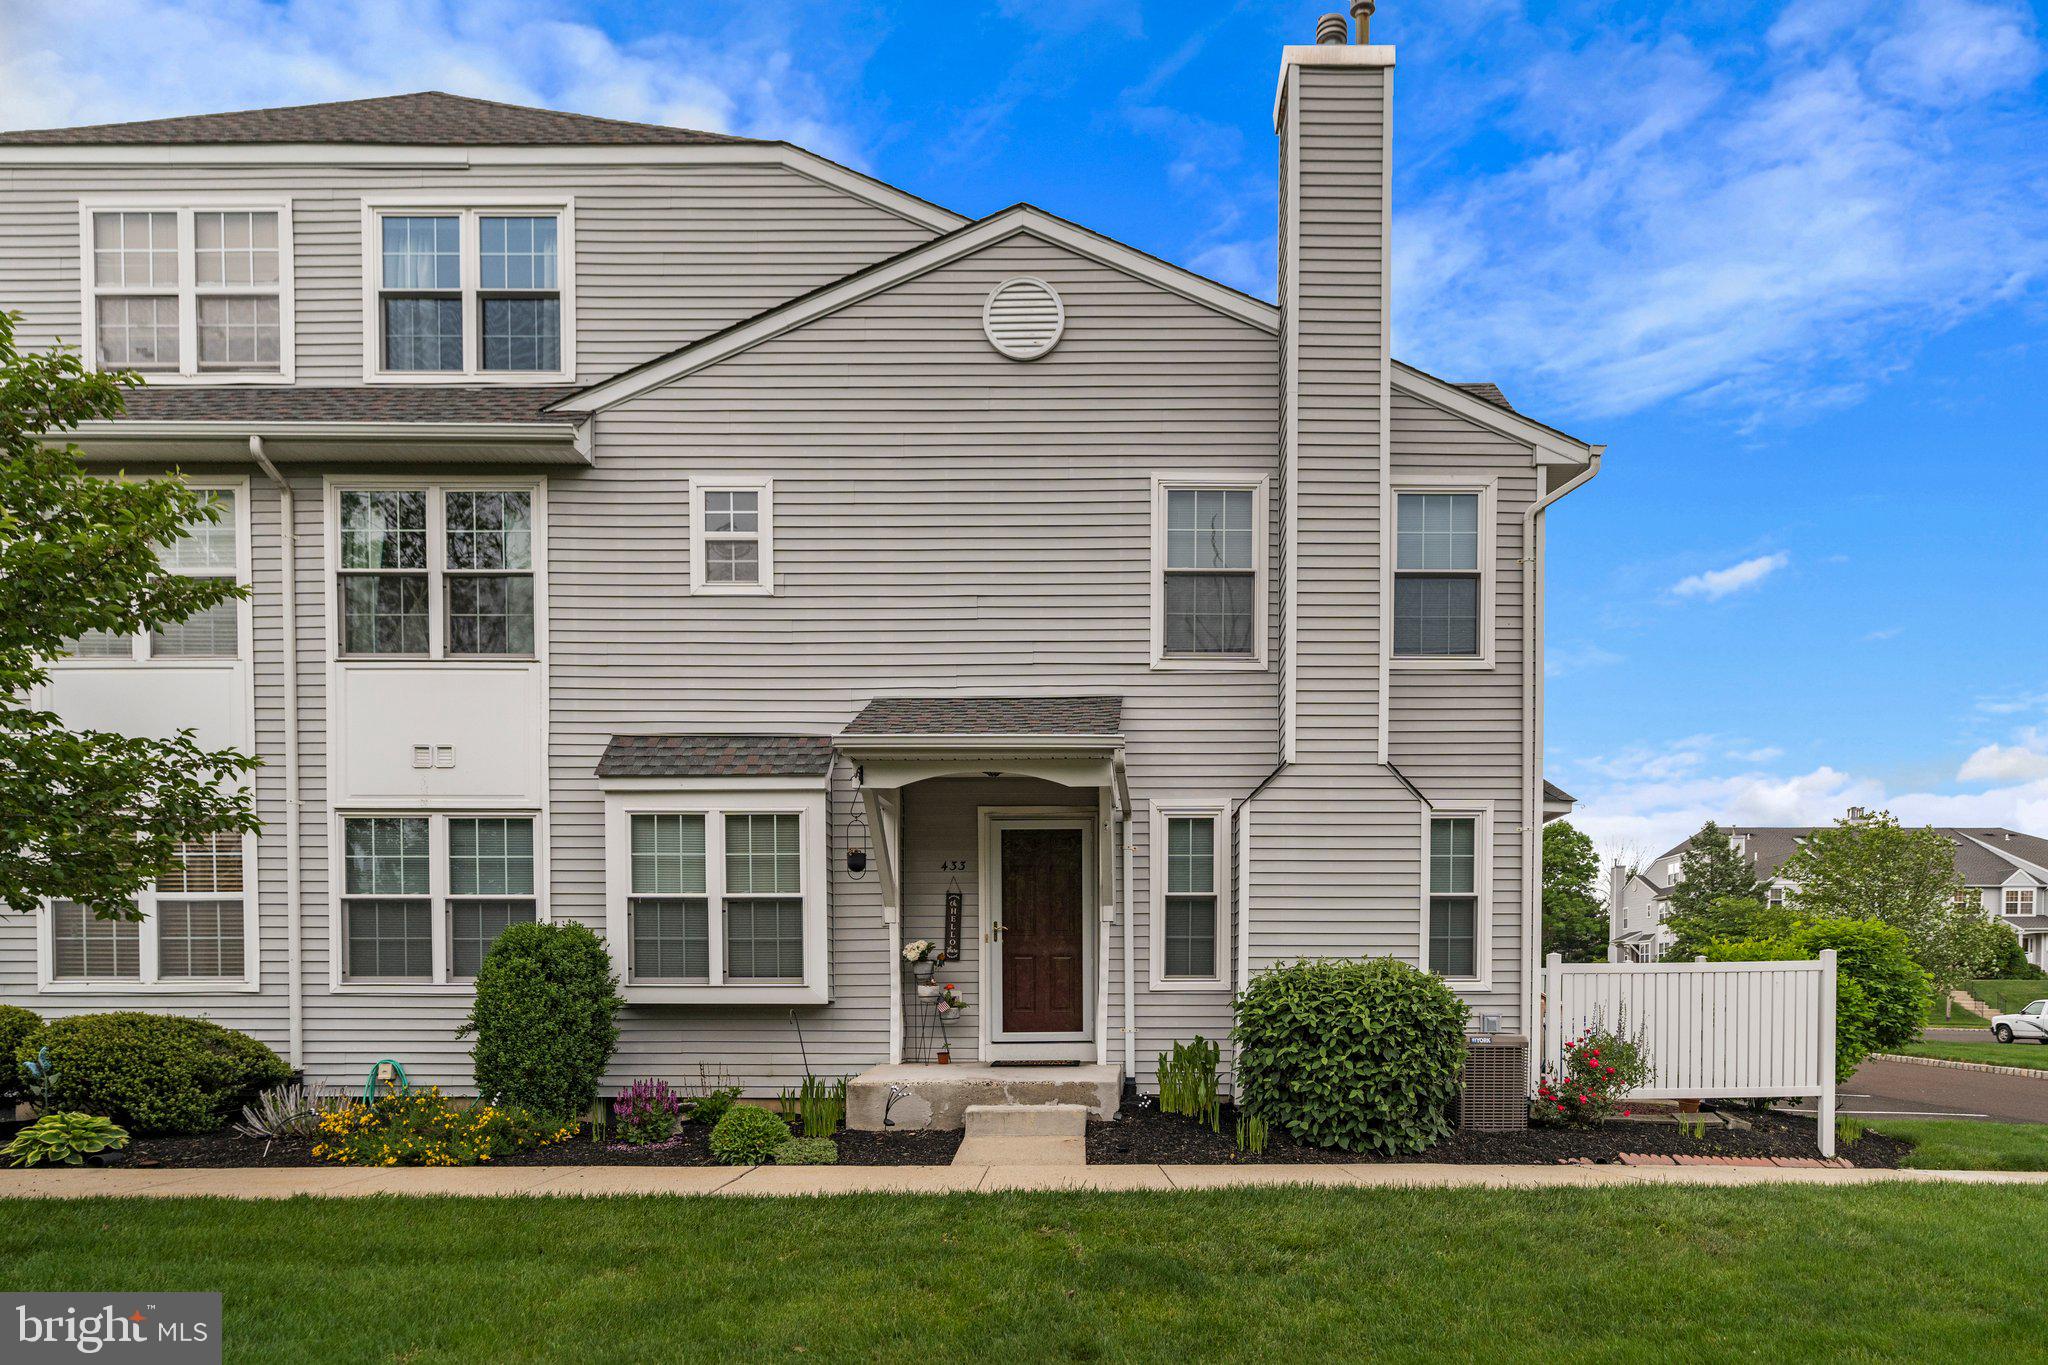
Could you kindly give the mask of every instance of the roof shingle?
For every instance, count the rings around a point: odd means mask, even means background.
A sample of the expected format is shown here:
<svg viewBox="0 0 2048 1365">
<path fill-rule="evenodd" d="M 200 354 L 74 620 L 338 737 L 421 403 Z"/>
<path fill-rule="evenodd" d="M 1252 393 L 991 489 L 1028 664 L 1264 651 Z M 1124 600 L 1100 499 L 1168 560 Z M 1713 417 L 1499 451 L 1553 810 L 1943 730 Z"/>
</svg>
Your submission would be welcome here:
<svg viewBox="0 0 2048 1365">
<path fill-rule="evenodd" d="M 848 738 L 884 735 L 954 735 L 984 737 L 1024 735 L 1065 735 L 1115 737 L 1120 733 L 1120 696 L 1081 696 L 912 698 L 879 698 L 870 702 L 841 734 Z"/>
<path fill-rule="evenodd" d="M 599 778 L 676 777 L 824 776 L 832 762 L 832 740 L 826 736 L 681 734 L 677 735 L 613 735 L 595 770 Z"/>
<path fill-rule="evenodd" d="M 0 132 L 0 145 L 132 145 L 332 144 L 430 146 L 485 145 L 514 146 L 721 145 L 756 143 L 757 139 L 556 111 L 431 91 L 383 97 L 67 128 Z"/>
<path fill-rule="evenodd" d="M 428 385 L 151 387 L 146 385 L 126 392 L 126 407 L 118 420 L 189 421 L 358 421 L 439 422 L 452 421 L 561 424 L 565 418 L 542 412 L 550 403 L 575 390 L 566 386 L 535 387 L 483 385 L 468 387 Z"/>
</svg>

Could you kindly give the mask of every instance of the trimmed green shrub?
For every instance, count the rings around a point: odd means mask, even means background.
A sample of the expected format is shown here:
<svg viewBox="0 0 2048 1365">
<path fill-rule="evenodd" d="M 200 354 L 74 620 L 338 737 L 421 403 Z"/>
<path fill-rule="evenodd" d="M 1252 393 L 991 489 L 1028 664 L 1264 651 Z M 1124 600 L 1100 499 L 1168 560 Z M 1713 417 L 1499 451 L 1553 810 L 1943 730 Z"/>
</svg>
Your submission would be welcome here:
<svg viewBox="0 0 2048 1365">
<path fill-rule="evenodd" d="M 838 1159 L 837 1144 L 829 1138 L 803 1137 L 788 1139 L 773 1149 L 771 1156 L 773 1164 L 783 1166 L 835 1165 Z"/>
<path fill-rule="evenodd" d="M 1236 1078 L 1239 1106 L 1301 1143 L 1356 1152 L 1414 1153 L 1449 1135 L 1465 1052 L 1466 1005 L 1437 977 L 1390 958 L 1359 961 L 1322 960 L 1280 965 L 1260 973 L 1237 999 L 1234 1035 L 1239 1044 Z"/>
<path fill-rule="evenodd" d="M 1846 1081 L 1870 1053 L 1893 1049 L 1918 1038 L 1930 987 L 1928 975 L 1911 958 L 1906 934 L 1878 921 L 1828 919 L 1797 926 L 1783 938 L 1706 943 L 1703 954 L 1711 961 L 1811 960 L 1830 947 L 1837 951 L 1837 1081 Z"/>
<path fill-rule="evenodd" d="M 248 1036 L 201 1019 L 128 1012 L 71 1016 L 49 1022 L 16 1045 L 16 1063 L 30 1063 L 44 1047 L 49 1052 L 48 1108 L 105 1116 L 135 1135 L 203 1133 L 218 1129 L 262 1091 L 290 1080 L 291 1070 L 270 1048 Z"/>
<path fill-rule="evenodd" d="M 23 1078 L 15 1061 L 16 1052 L 27 1037 L 42 1027 L 44 1021 L 32 1011 L 18 1006 L 0 1005 L 0 1110 L 25 1098 Z"/>
<path fill-rule="evenodd" d="M 472 1011 L 457 1036 L 476 1035 L 471 1054 L 479 1097 L 551 1118 L 572 1119 L 589 1112 L 618 1039 L 615 1016 L 622 1003 L 605 946 L 589 928 L 573 923 L 511 925 L 498 936 L 480 966 Z"/>
<path fill-rule="evenodd" d="M 758 1165 L 767 1161 L 779 1147 L 792 1140 L 788 1123 L 764 1109 L 748 1105 L 734 1105 L 716 1124 L 710 1136 L 709 1144 L 712 1155 L 723 1164 Z"/>
</svg>

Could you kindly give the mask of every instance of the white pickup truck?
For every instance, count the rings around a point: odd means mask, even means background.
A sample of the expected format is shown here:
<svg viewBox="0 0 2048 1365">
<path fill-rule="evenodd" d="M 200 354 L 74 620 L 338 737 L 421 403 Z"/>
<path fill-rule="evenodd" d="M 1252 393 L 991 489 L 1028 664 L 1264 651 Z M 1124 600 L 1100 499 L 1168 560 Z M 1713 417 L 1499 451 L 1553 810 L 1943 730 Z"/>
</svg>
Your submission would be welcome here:
<svg viewBox="0 0 2048 1365">
<path fill-rule="evenodd" d="M 2018 1013 L 1995 1016 L 1992 1021 L 1992 1030 L 1995 1041 L 1999 1043 L 2011 1043 L 2017 1041 L 2048 1043 L 2048 1000 L 2034 1000 Z"/>
</svg>

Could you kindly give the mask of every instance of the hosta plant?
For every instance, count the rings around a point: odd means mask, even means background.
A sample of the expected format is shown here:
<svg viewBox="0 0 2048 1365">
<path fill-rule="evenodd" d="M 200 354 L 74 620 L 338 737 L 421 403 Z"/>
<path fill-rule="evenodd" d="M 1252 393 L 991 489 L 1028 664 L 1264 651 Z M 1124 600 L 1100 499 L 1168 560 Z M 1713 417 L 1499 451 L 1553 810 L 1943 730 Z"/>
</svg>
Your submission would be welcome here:
<svg viewBox="0 0 2048 1365">
<path fill-rule="evenodd" d="M 12 1166 L 59 1165 L 82 1166 L 88 1156 L 127 1147 L 129 1140 L 128 1132 L 104 1117 L 74 1112 L 59 1112 L 45 1115 L 19 1132 L 0 1153 Z"/>
</svg>

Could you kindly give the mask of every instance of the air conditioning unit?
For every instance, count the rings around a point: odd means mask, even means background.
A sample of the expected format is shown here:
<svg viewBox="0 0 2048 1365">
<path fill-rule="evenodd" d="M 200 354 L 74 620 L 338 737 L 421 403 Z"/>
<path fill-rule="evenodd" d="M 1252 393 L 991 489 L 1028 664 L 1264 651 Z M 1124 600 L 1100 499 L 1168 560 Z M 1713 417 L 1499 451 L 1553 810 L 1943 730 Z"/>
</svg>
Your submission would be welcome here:
<svg viewBox="0 0 2048 1365">
<path fill-rule="evenodd" d="M 1468 1035 L 1459 1104 L 1458 1128 L 1469 1131 L 1500 1132 L 1526 1129 L 1529 1118 L 1529 1040 L 1516 1034 Z"/>
</svg>

